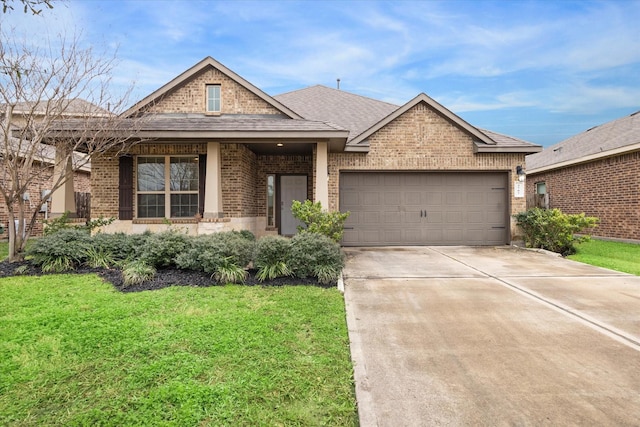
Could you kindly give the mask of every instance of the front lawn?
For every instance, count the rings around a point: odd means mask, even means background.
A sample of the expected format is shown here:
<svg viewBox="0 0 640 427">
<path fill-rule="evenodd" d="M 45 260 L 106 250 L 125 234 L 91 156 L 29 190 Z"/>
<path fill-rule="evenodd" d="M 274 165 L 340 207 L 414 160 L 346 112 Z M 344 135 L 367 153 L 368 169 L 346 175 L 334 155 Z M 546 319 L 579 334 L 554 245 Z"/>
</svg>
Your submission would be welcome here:
<svg viewBox="0 0 640 427">
<path fill-rule="evenodd" d="M 358 425 L 343 298 L 337 289 L 296 286 L 285 287 L 231 286 L 201 288 L 173 287 L 151 292 L 121 293 L 94 275 L 50 275 L 39 277 L 9 277 L 0 280 L 0 425 L 101 425 L 105 426 L 160 425 L 190 426 L 321 425 Z"/>
<path fill-rule="evenodd" d="M 591 239 L 590 241 L 577 245 L 577 253 L 568 257 L 573 260 L 618 271 L 624 272 L 636 275 L 640 275 L 640 244 L 625 243 Z"/>
</svg>

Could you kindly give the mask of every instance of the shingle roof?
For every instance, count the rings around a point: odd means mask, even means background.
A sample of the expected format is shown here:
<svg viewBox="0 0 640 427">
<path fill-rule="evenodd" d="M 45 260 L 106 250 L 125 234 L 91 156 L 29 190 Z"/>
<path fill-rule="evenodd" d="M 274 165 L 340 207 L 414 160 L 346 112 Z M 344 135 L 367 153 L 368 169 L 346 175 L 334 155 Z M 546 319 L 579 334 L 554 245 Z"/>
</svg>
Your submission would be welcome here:
<svg viewBox="0 0 640 427">
<path fill-rule="evenodd" d="M 347 141 L 351 140 L 391 113 L 399 108 L 399 106 L 385 102 L 339 90 L 320 85 L 316 85 L 303 89 L 274 96 L 274 98 L 306 119 L 332 123 L 350 131 Z"/>
<path fill-rule="evenodd" d="M 528 172 L 543 168 L 548 169 L 553 167 L 553 165 L 564 166 L 588 160 L 595 157 L 603 156 L 624 150 L 624 148 L 635 149 L 631 146 L 640 144 L 640 111 L 632 114 L 595 127 L 573 136 L 545 149 L 539 153 L 527 156 L 526 161 Z"/>
<path fill-rule="evenodd" d="M 351 146 L 367 146 L 366 141 L 358 143 L 358 137 L 365 138 L 367 131 L 375 130 L 374 126 L 382 124 L 384 119 L 390 119 L 393 114 L 420 101 L 428 102 L 433 108 L 443 111 L 445 115 L 453 117 L 464 127 L 485 141 L 484 145 L 497 152 L 505 151 L 534 152 L 541 150 L 540 146 L 519 139 L 489 131 L 476 128 L 467 123 L 426 95 L 421 94 L 403 106 L 399 106 L 385 102 L 320 85 L 317 85 L 273 97 L 307 119 L 334 123 L 350 131 L 347 143 L 353 141 Z"/>
<path fill-rule="evenodd" d="M 319 121 L 283 118 L 264 116 L 228 115 L 217 116 L 195 115 L 191 114 L 182 116 L 158 114 L 147 118 L 141 122 L 140 130 L 213 131 L 327 131 L 346 130 L 338 126 Z"/>
<path fill-rule="evenodd" d="M 110 112 L 88 101 L 77 98 L 68 100 L 68 105 L 65 106 L 64 116 L 92 115 L 97 116 L 106 115 L 110 115 Z M 47 107 L 47 101 L 34 101 L 30 102 L 19 102 L 14 105 L 14 114 L 28 113 L 39 114 L 43 114 Z M 0 104 L 0 108 L 4 108 L 5 104 Z M 60 106 L 56 106 L 56 111 L 60 110 Z M 61 101 L 56 101 L 57 103 Z"/>
<path fill-rule="evenodd" d="M 504 147 L 530 147 L 535 144 L 533 144 L 527 141 L 510 136 L 502 134 L 492 131 L 484 129 L 478 128 L 479 132 L 480 131 L 496 142 L 496 145 Z"/>
</svg>

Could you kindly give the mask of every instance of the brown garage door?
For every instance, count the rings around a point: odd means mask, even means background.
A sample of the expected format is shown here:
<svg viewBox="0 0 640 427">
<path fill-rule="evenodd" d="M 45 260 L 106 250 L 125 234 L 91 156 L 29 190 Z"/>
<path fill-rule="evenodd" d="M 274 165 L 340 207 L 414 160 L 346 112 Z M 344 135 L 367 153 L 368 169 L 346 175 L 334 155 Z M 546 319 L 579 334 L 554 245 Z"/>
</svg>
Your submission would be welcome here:
<svg viewBox="0 0 640 427">
<path fill-rule="evenodd" d="M 501 245 L 508 242 L 508 198 L 507 173 L 468 172 L 452 173 L 394 172 L 342 172 L 340 176 L 340 210 L 352 212 L 345 225 L 343 244 L 347 246 L 415 245 Z"/>
</svg>

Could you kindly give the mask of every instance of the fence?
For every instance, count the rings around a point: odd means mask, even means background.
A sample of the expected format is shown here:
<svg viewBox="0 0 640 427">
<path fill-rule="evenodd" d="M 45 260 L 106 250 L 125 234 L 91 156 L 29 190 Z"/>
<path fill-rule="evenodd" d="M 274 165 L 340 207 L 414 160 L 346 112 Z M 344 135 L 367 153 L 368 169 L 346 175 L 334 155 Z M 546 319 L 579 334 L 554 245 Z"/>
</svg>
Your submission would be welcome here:
<svg viewBox="0 0 640 427">
<path fill-rule="evenodd" d="M 549 208 L 549 197 L 548 193 L 544 194 L 532 194 L 527 196 L 527 210 L 535 207 L 547 209 Z"/>
<path fill-rule="evenodd" d="M 90 219 L 91 193 L 79 192 L 75 192 L 76 214 L 77 218 L 83 218 Z"/>
</svg>

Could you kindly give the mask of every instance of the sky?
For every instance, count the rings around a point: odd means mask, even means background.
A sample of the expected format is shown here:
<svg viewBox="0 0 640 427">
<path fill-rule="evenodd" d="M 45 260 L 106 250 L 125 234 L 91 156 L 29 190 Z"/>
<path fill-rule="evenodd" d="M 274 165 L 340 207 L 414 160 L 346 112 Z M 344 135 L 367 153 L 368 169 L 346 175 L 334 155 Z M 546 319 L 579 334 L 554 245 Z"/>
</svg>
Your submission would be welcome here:
<svg viewBox="0 0 640 427">
<path fill-rule="evenodd" d="M 595 126 L 640 111 L 640 0 L 573 1 L 518 0 L 380 1 L 264 0 L 260 1 L 112 0 L 53 0 L 53 10 L 45 9 L 37 16 L 23 13 L 20 7 L 0 17 L 0 27 L 31 40 L 72 33 L 78 34 L 82 43 L 108 53 L 117 50 L 118 65 L 114 70 L 114 92 L 133 84 L 132 103 L 146 96 L 209 55 L 272 96 L 318 84 L 335 88 L 339 77 L 341 90 L 401 105 L 423 92 L 475 126 L 548 146 Z"/>
</svg>

